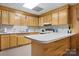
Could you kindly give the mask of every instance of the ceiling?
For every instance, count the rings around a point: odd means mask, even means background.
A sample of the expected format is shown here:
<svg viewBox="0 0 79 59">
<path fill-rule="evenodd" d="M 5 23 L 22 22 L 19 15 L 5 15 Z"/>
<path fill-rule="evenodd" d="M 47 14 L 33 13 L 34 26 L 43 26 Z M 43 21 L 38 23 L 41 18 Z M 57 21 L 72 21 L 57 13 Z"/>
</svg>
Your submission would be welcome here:
<svg viewBox="0 0 79 59">
<path fill-rule="evenodd" d="M 65 3 L 41 3 L 37 6 L 44 9 L 43 10 L 38 12 L 38 11 L 33 10 L 31 9 L 25 8 L 23 7 L 24 3 L 0 3 L 0 5 L 1 5 L 12 8 L 19 10 L 20 10 L 34 14 L 39 15 L 40 15 L 48 11 L 52 10 L 61 6 L 65 5 Z M 68 4 L 72 5 L 74 4 L 70 3 Z"/>
</svg>

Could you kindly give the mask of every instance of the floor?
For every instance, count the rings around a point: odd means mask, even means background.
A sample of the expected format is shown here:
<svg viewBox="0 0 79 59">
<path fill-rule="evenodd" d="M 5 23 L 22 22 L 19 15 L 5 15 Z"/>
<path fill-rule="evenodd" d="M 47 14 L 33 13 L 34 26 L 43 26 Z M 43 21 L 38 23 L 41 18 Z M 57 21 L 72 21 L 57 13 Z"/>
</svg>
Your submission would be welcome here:
<svg viewBox="0 0 79 59">
<path fill-rule="evenodd" d="M 20 47 L 7 50 L 3 51 L 0 52 L 0 56 L 31 56 L 31 44 L 30 44 L 28 45 L 27 45 Z"/>
</svg>

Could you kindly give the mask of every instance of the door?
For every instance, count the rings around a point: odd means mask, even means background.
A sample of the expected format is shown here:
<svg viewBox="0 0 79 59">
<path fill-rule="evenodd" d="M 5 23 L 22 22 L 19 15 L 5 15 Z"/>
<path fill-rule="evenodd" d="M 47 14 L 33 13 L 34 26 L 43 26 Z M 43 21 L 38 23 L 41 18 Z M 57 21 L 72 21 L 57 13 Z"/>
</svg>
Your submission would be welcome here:
<svg viewBox="0 0 79 59">
<path fill-rule="evenodd" d="M 43 26 L 44 24 L 43 17 L 39 17 L 39 26 Z"/>
<path fill-rule="evenodd" d="M 39 21 L 37 17 L 34 17 L 33 22 L 34 22 L 33 25 L 35 26 L 39 26 L 38 23 L 39 25 Z"/>
<path fill-rule="evenodd" d="M 68 24 L 68 8 L 60 8 L 59 11 L 59 24 L 61 25 L 65 24 Z"/>
<path fill-rule="evenodd" d="M 8 11 L 2 10 L 2 24 L 9 24 L 9 15 Z"/>
<path fill-rule="evenodd" d="M 50 23 L 51 25 L 52 21 L 52 14 L 49 14 L 45 17 L 47 17 L 47 23 Z"/>
<path fill-rule="evenodd" d="M 17 40 L 17 36 L 15 35 L 10 35 L 9 40 L 10 38 L 10 47 L 16 47 L 18 42 Z"/>
<path fill-rule="evenodd" d="M 29 26 L 33 26 L 33 17 L 31 16 L 27 16 L 27 25 Z"/>
<path fill-rule="evenodd" d="M 58 8 L 56 11 L 55 9 L 52 13 L 52 25 L 58 25 Z"/>
<path fill-rule="evenodd" d="M 31 43 L 31 40 L 28 39 L 23 36 L 19 35 L 21 36 L 18 36 L 18 45 L 23 45 Z"/>
<path fill-rule="evenodd" d="M 9 35 L 1 35 L 1 50 L 3 50 L 9 48 Z"/>
<path fill-rule="evenodd" d="M 11 25 L 15 25 L 15 13 L 11 12 L 9 12 L 9 17 L 10 15 L 9 20 L 9 24 Z"/>
<path fill-rule="evenodd" d="M 20 20 L 21 22 L 21 14 L 17 13 L 16 12 L 14 22 L 15 24 L 13 25 L 21 25 Z"/>
<path fill-rule="evenodd" d="M 21 24 L 19 25 L 25 26 L 26 25 L 26 21 L 24 20 L 26 20 L 25 15 L 21 15 Z"/>
</svg>

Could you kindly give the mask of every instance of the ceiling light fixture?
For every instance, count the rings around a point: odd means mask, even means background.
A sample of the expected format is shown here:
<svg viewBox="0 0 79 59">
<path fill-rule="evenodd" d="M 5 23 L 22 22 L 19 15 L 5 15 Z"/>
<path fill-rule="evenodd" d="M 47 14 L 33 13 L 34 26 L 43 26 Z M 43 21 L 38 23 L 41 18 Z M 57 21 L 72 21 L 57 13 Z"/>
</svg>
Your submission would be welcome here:
<svg viewBox="0 0 79 59">
<path fill-rule="evenodd" d="M 38 5 L 40 3 L 24 3 L 23 7 L 27 8 L 32 9 Z"/>
</svg>

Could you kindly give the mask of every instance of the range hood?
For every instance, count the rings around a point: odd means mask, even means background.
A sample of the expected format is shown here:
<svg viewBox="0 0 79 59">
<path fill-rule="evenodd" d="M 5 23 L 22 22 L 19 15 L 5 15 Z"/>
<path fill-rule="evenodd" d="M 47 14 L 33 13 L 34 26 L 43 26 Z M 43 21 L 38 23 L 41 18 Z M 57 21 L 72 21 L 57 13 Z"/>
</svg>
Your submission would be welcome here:
<svg viewBox="0 0 79 59">
<path fill-rule="evenodd" d="M 52 26 L 52 24 L 50 23 L 44 23 L 43 26 Z"/>
</svg>

